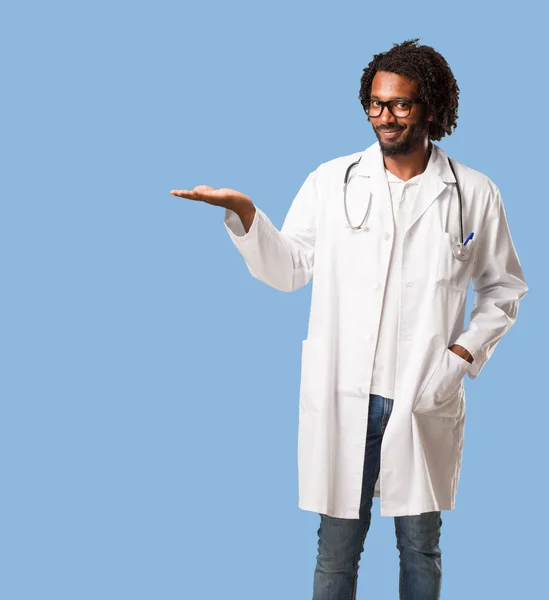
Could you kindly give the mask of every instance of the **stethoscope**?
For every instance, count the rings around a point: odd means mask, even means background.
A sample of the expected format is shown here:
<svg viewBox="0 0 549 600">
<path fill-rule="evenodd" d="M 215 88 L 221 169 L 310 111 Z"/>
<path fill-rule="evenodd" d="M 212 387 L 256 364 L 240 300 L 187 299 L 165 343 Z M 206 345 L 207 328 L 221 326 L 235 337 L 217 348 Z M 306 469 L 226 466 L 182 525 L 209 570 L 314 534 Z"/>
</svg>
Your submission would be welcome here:
<svg viewBox="0 0 549 600">
<path fill-rule="evenodd" d="M 460 220 L 460 237 L 461 241 L 455 244 L 452 249 L 452 252 L 455 258 L 461 261 L 467 261 L 470 256 L 470 250 L 465 246 L 473 237 L 474 233 L 472 232 L 464 242 L 463 236 L 463 223 L 462 202 L 460 188 L 456 174 L 450 158 L 447 157 L 451 169 L 456 180 L 456 188 L 459 200 Z M 346 192 L 349 174 L 353 166 L 357 165 L 360 161 L 360 158 L 348 167 L 345 174 L 343 189 L 345 213 L 350 228 L 355 230 L 360 229 L 367 219 L 368 218 L 371 206 L 371 197 L 370 195 L 367 211 L 361 223 L 357 226 L 353 226 L 350 222 L 347 210 L 346 196 Z"/>
</svg>

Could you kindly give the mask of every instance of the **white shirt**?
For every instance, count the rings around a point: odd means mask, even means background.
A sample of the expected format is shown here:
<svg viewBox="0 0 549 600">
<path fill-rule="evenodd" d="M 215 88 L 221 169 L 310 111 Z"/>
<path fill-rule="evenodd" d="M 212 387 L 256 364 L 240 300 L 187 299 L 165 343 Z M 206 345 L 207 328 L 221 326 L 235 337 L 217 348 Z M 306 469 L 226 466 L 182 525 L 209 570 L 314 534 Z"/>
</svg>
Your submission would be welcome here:
<svg viewBox="0 0 549 600">
<path fill-rule="evenodd" d="M 417 195 L 422 173 L 406 181 L 402 180 L 385 168 L 390 190 L 395 230 L 393 248 L 390 261 L 382 309 L 379 333 L 375 354 L 370 393 L 393 399 L 396 370 L 396 353 L 398 338 L 398 324 L 402 250 L 404 235 L 410 212 Z"/>
</svg>

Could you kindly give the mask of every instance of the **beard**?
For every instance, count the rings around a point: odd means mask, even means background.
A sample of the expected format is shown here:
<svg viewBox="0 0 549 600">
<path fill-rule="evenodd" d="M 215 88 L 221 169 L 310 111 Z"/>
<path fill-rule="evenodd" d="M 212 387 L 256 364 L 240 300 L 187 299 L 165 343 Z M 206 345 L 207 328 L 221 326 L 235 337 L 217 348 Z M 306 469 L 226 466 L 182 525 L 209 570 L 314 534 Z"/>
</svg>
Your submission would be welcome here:
<svg viewBox="0 0 549 600">
<path fill-rule="evenodd" d="M 426 122 L 411 125 L 401 129 L 402 132 L 398 138 L 393 141 L 389 140 L 384 140 L 382 136 L 374 126 L 374 132 L 378 140 L 382 154 L 389 157 L 401 155 L 405 155 L 422 143 L 426 132 L 429 128 L 429 121 L 424 121 Z"/>
</svg>

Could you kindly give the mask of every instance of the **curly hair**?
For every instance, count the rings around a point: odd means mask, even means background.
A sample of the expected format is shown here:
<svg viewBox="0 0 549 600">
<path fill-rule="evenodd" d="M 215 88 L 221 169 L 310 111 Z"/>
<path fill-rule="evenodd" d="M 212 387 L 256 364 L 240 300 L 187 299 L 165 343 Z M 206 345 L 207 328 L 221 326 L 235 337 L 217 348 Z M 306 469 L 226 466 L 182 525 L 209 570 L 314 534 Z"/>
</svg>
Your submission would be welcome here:
<svg viewBox="0 0 549 600">
<path fill-rule="evenodd" d="M 418 81 L 418 100 L 426 104 L 428 109 L 434 116 L 434 120 L 430 123 L 429 134 L 429 140 L 439 140 L 446 135 L 451 135 L 452 129 L 456 127 L 459 92 L 459 88 L 452 72 L 445 58 L 430 46 L 416 44 L 420 38 L 414 38 L 398 44 L 393 44 L 392 48 L 386 52 L 375 54 L 371 62 L 363 71 L 360 82 L 360 92 L 358 97 L 366 113 L 366 104 L 370 97 L 372 82 L 377 71 L 386 71 L 396 73 L 408 79 Z"/>
</svg>

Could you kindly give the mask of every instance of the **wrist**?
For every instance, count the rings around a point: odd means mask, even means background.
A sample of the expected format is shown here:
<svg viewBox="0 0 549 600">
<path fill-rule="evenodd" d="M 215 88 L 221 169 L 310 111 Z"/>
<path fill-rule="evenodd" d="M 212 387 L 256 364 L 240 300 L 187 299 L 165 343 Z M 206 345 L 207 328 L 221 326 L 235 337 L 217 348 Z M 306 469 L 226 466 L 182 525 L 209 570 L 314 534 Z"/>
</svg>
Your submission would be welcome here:
<svg viewBox="0 0 549 600">
<path fill-rule="evenodd" d="M 250 199 L 246 198 L 238 198 L 237 200 L 233 199 L 224 206 L 234 212 L 238 215 L 246 214 L 251 212 L 255 207 L 254 203 Z"/>
<path fill-rule="evenodd" d="M 255 217 L 256 209 L 253 204 L 249 207 L 242 207 L 236 210 L 235 211 L 241 221 L 243 226 L 246 233 L 248 233 L 250 229 Z"/>
<path fill-rule="evenodd" d="M 465 360 L 471 363 L 474 361 L 473 357 L 468 351 L 468 350 L 461 346 L 456 344 L 451 345 L 449 349 Z"/>
<path fill-rule="evenodd" d="M 243 216 L 255 214 L 255 207 L 253 203 L 249 204 L 247 204 L 240 206 L 238 206 L 233 209 L 236 214 L 241 217 Z"/>
</svg>

